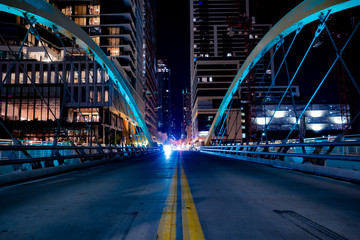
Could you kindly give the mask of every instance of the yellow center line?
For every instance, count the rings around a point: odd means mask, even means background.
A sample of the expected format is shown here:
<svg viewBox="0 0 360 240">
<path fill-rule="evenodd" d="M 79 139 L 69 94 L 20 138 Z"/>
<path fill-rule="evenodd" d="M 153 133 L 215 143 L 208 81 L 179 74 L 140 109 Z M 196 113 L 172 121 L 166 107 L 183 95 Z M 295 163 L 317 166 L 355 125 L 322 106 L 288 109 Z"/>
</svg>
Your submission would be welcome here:
<svg viewBox="0 0 360 240">
<path fill-rule="evenodd" d="M 182 215 L 183 239 L 186 240 L 200 240 L 205 239 L 203 233 L 198 216 L 192 196 L 188 183 L 184 169 L 182 163 L 181 164 L 181 187 L 182 209 Z"/>
<path fill-rule="evenodd" d="M 163 210 L 158 229 L 156 239 L 163 240 L 169 240 L 167 239 L 175 240 L 176 238 L 176 213 L 177 203 L 176 205 L 177 199 L 177 166 L 176 166 L 170 187 L 169 193 L 165 203 L 165 206 Z"/>
</svg>

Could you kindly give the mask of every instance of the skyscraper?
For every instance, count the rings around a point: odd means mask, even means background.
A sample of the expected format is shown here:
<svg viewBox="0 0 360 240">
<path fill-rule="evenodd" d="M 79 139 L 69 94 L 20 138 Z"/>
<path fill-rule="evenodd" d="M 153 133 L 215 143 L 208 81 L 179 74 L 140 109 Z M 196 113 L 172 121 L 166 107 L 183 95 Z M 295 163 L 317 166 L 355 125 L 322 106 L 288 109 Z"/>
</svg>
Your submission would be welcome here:
<svg viewBox="0 0 360 240">
<path fill-rule="evenodd" d="M 182 91 L 183 103 L 182 108 L 183 106 L 183 120 L 181 124 L 181 139 L 185 142 L 190 143 L 191 141 L 191 93 L 186 89 Z"/>
<path fill-rule="evenodd" d="M 249 0 L 231 0 L 227 1 L 213 0 L 206 0 L 202 1 L 194 0 L 190 0 L 190 35 L 191 41 L 190 45 L 191 79 L 192 129 L 192 137 L 194 141 L 202 141 L 207 135 L 217 110 L 226 92 L 238 70 L 250 52 L 270 28 L 270 24 L 256 24 L 255 18 L 250 17 L 249 6 Z M 227 125 L 236 125 L 236 130 L 227 129 L 226 134 L 233 139 L 241 140 L 247 138 L 245 126 L 246 118 L 245 108 L 241 105 L 241 99 L 245 97 L 239 92 L 235 97 L 234 106 L 229 115 L 237 114 L 230 122 L 229 118 L 225 121 Z M 254 77 L 259 79 L 264 70 Z"/>
<path fill-rule="evenodd" d="M 144 0 L 144 31 L 143 54 L 144 59 L 143 66 L 143 76 L 145 112 L 145 121 L 149 129 L 151 135 L 156 138 L 157 136 L 157 123 L 158 125 L 157 110 L 156 112 L 158 101 L 158 87 L 156 67 L 156 42 L 154 21 L 153 14 L 150 4 L 150 0 Z"/>
<path fill-rule="evenodd" d="M 158 82 L 159 86 L 158 101 L 158 120 L 159 118 L 158 124 L 158 128 L 159 132 L 164 133 L 166 133 L 168 138 L 170 137 L 171 131 L 171 93 L 170 86 L 171 72 L 166 63 L 166 60 L 158 60 L 157 63 Z"/>
</svg>

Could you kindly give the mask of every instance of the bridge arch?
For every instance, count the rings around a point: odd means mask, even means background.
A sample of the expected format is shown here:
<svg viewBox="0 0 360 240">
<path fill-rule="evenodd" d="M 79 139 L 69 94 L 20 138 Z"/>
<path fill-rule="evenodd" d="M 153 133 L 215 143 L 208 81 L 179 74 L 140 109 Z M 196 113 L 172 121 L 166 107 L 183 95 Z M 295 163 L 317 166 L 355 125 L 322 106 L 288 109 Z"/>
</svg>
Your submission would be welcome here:
<svg viewBox="0 0 360 240">
<path fill-rule="evenodd" d="M 259 60 L 275 45 L 283 38 L 296 31 L 300 27 L 315 21 L 324 16 L 355 7 L 360 5 L 360 1 L 356 0 L 305 0 L 286 15 L 268 32 L 256 46 L 243 64 L 234 78 L 221 103 L 210 128 L 209 133 L 205 141 L 205 145 L 210 145 L 213 136 L 216 128 L 218 127 L 231 100 L 240 85 Z"/>
</svg>

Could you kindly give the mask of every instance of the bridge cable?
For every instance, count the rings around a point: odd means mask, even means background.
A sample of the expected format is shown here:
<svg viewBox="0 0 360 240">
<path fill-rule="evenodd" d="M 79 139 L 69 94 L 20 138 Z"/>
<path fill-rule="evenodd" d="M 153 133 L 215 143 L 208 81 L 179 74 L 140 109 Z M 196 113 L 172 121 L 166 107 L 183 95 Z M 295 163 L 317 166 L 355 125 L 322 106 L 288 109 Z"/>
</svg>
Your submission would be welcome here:
<svg viewBox="0 0 360 240">
<path fill-rule="evenodd" d="M 293 89 L 291 88 L 289 89 L 293 106 L 295 117 L 297 120 L 298 118 L 297 107 L 295 101 L 293 91 Z M 285 60 L 285 66 L 288 82 L 289 85 L 290 83 L 290 76 L 288 67 L 287 60 Z M 299 128 L 299 137 L 300 141 L 303 141 L 303 137 L 302 133 Z M 284 45 L 282 45 L 282 49 L 284 56 L 285 54 L 285 52 Z M 266 136 L 266 142 L 267 140 L 267 134 Z"/>
<path fill-rule="evenodd" d="M 299 117 L 299 119 L 298 118 L 290 131 L 290 132 L 284 141 L 285 142 L 286 142 L 297 125 L 300 118 L 302 117 L 305 112 L 322 85 L 327 78 L 327 77 L 337 62 L 350 41 L 354 35 L 356 31 L 360 25 L 360 21 L 356 26 L 355 28 L 342 48 L 336 55 L 337 55 L 336 59 L 334 60 L 332 64 L 315 91 L 310 99 L 303 110 Z"/>
<path fill-rule="evenodd" d="M 225 116 L 226 117 L 222 119 L 222 121 L 221 128 L 219 133 L 221 136 L 219 144 L 220 146 L 221 142 L 221 141 L 225 131 L 226 131 L 226 129 L 224 130 L 223 131 L 224 125 L 226 122 L 227 117 L 230 111 L 232 103 L 233 103 L 234 98 L 232 98 L 230 104 L 228 106 L 227 112 Z M 215 143 L 218 139 L 218 134 L 215 141 Z"/>
<path fill-rule="evenodd" d="M 259 87 L 262 87 L 262 91 L 265 91 L 265 83 L 266 71 L 270 68 L 272 63 L 274 62 L 275 56 L 278 51 L 278 49 L 284 44 L 284 40 L 282 37 L 281 39 L 277 44 L 275 50 L 267 67 L 263 75 L 261 82 L 259 83 Z M 276 78 L 280 70 L 282 65 L 281 64 L 274 78 L 273 78 L 271 83 L 265 95 L 262 99 L 261 104 L 258 108 L 258 112 L 259 111 L 263 108 L 269 94 L 271 90 L 275 83 Z M 256 119 L 254 118 L 251 123 L 252 124 L 254 124 Z M 291 47 L 291 45 L 288 50 L 289 52 Z M 252 101 L 252 102 L 255 101 L 255 97 Z M 296 34 L 293 40 L 294 41 L 296 36 Z"/>
<path fill-rule="evenodd" d="M 266 135 L 267 133 L 268 127 L 271 123 L 275 115 L 286 95 L 293 82 L 305 60 L 317 37 L 318 37 L 323 30 L 324 28 L 325 23 L 328 18 L 330 14 L 330 10 L 329 10 L 326 16 L 320 15 L 320 23 L 319 23 L 317 31 L 316 30 L 315 35 L 310 44 L 300 63 L 292 77 L 277 106 L 269 121 L 269 122 L 264 131 L 265 133 Z M 298 120 L 297 118 L 296 123 Z"/>
<path fill-rule="evenodd" d="M 341 61 L 345 69 L 348 74 L 349 77 L 354 85 L 354 86 L 356 89 L 358 94 L 360 95 L 360 89 L 354 77 L 351 73 L 345 61 L 341 55 L 340 54 L 339 58 Z M 328 28 L 326 24 L 325 27 L 325 28 L 332 43 L 337 55 L 339 52 L 339 50 L 332 36 L 331 37 L 331 33 Z M 357 27 L 356 25 L 355 29 Z"/>
</svg>

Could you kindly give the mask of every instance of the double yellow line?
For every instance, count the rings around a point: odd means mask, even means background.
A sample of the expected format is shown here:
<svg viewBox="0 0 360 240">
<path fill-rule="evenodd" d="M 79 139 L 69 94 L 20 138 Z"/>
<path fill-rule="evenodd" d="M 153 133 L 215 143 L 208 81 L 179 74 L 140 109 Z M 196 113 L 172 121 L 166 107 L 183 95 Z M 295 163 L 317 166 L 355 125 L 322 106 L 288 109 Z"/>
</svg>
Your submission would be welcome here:
<svg viewBox="0 0 360 240">
<path fill-rule="evenodd" d="M 167 197 L 160 221 L 157 233 L 157 239 L 161 240 L 164 239 L 176 239 L 176 219 L 177 197 L 177 168 L 176 166 L 170 187 L 169 193 Z"/>
<path fill-rule="evenodd" d="M 180 160 L 180 170 L 181 174 L 180 178 L 181 188 L 181 195 L 182 217 L 183 240 L 205 239 L 203 233 L 195 206 L 185 173 L 185 172 L 182 164 Z M 169 240 L 167 239 L 176 240 L 176 223 L 177 193 L 178 167 L 176 167 L 172 179 L 168 196 L 166 200 L 162 215 L 160 221 L 157 233 L 157 239 L 162 240 Z"/>
</svg>

